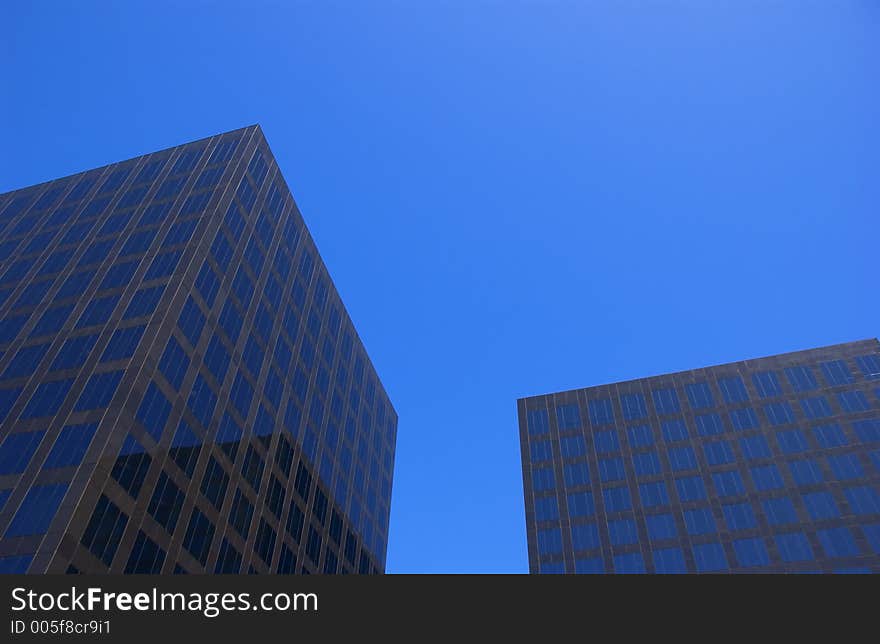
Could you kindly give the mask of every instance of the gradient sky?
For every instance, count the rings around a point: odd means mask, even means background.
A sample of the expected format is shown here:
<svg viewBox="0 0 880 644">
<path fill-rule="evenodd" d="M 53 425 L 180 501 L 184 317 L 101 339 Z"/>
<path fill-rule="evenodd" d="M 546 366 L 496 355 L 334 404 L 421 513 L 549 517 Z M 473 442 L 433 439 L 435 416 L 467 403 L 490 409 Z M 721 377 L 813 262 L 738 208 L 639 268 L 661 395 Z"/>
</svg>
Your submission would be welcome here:
<svg viewBox="0 0 880 644">
<path fill-rule="evenodd" d="M 527 572 L 527 553 L 515 401 L 522 397 L 877 336 L 880 189 L 880 4 L 871 1 L 705 2 L 485 2 L 100 2 L 6 2 L 0 12 L 0 191 L 10 190 L 247 125 L 260 122 L 347 308 L 400 416 L 388 556 L 388 572 Z"/>
</svg>

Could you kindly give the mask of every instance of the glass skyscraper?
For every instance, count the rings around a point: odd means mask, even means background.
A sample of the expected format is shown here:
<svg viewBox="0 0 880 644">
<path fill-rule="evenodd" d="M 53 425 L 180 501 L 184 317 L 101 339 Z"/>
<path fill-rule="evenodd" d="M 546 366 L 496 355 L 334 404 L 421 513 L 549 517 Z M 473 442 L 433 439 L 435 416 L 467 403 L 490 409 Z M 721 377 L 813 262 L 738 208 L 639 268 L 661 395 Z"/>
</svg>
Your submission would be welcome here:
<svg viewBox="0 0 880 644">
<path fill-rule="evenodd" d="M 397 417 L 306 228 L 259 127 L 254 126 L 0 195 L 0 572 L 231 573 L 375 573 L 384 572 Z"/>
<path fill-rule="evenodd" d="M 631 381 L 520 399 L 518 405 L 530 571 L 539 573 L 880 572 L 880 342 L 868 340 Z"/>
</svg>

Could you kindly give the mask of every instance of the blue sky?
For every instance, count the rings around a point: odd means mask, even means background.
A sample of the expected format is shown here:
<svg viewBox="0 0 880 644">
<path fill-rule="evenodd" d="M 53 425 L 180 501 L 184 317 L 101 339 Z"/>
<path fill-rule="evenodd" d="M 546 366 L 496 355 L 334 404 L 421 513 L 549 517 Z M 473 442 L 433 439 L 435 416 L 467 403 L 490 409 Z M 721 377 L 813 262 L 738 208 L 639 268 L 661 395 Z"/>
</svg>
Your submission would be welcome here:
<svg viewBox="0 0 880 644">
<path fill-rule="evenodd" d="M 880 6 L 873 2 L 308 2 L 84 2 L 7 2 L 0 15 L 0 192 L 254 123 L 261 123 L 326 263 L 400 416 L 388 560 L 388 572 L 526 572 L 527 560 L 515 398 L 877 336 L 880 305 L 877 295 L 880 182 Z"/>
</svg>

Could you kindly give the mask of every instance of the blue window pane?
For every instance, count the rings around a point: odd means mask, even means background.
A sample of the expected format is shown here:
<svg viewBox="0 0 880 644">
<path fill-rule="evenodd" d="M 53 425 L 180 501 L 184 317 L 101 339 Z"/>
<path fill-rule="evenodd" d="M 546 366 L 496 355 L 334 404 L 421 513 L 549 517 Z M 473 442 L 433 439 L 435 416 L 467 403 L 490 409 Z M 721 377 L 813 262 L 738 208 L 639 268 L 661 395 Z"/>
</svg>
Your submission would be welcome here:
<svg viewBox="0 0 880 644">
<path fill-rule="evenodd" d="M 747 567 L 768 566 L 770 562 L 769 555 L 764 542 L 762 538 L 752 538 L 733 541 L 733 548 L 739 565 L 743 567 Z"/>
<path fill-rule="evenodd" d="M 643 507 L 648 508 L 656 507 L 666 505 L 669 503 L 668 493 L 665 482 L 660 481 L 645 483 L 639 485 L 639 492 Z"/>
<path fill-rule="evenodd" d="M 677 535 L 677 530 L 674 518 L 671 514 L 660 514 L 658 515 L 648 515 L 646 518 L 646 524 L 649 537 L 652 541 L 660 541 L 668 539 L 674 539 Z"/>
<path fill-rule="evenodd" d="M 50 346 L 50 342 L 38 345 L 30 346 L 19 349 L 4 371 L 2 377 L 5 378 L 15 378 L 30 375 L 34 372 Z"/>
<path fill-rule="evenodd" d="M 665 388 L 663 389 L 656 389 L 652 390 L 652 397 L 657 413 L 661 414 L 680 413 L 680 403 L 676 391 L 672 388 Z"/>
<path fill-rule="evenodd" d="M 70 425 L 64 427 L 55 442 L 52 449 L 43 465 L 43 469 L 50 469 L 71 466 L 81 463 L 97 429 L 97 423 Z"/>
<path fill-rule="evenodd" d="M 691 409 L 702 409 L 715 406 L 715 404 L 711 389 L 707 382 L 702 382 L 685 385 L 685 389 Z"/>
<path fill-rule="evenodd" d="M 187 404 L 188 408 L 204 427 L 208 427 L 210 423 L 210 419 L 216 404 L 216 395 L 200 373 L 196 378 L 189 398 Z"/>
<path fill-rule="evenodd" d="M 631 519 L 621 519 L 608 522 L 609 535 L 612 544 L 617 546 L 637 543 L 638 539 L 638 532 L 635 522 Z"/>
<path fill-rule="evenodd" d="M 590 420 L 592 425 L 597 426 L 614 423 L 614 418 L 611 400 L 607 399 L 592 400 L 588 402 L 588 408 Z"/>
<path fill-rule="evenodd" d="M 87 382 L 80 397 L 73 410 L 82 411 L 106 407 L 110 403 L 123 374 L 123 370 L 93 375 Z"/>
<path fill-rule="evenodd" d="M 734 455 L 731 447 L 728 441 L 717 441 L 709 443 L 703 445 L 705 456 L 708 463 L 713 466 L 734 462 Z"/>
<path fill-rule="evenodd" d="M 863 391 L 847 391 L 836 394 L 838 401 L 841 407 L 845 412 L 853 413 L 870 410 L 871 406 Z"/>
<path fill-rule="evenodd" d="M 632 458 L 635 471 L 638 476 L 646 476 L 659 474 L 662 468 L 657 451 L 650 451 L 645 453 L 640 453 L 634 454 Z"/>
<path fill-rule="evenodd" d="M 597 453 L 601 454 L 611 452 L 619 451 L 620 449 L 619 439 L 615 430 L 608 430 L 595 432 L 594 437 L 596 449 Z"/>
<path fill-rule="evenodd" d="M 565 574 L 564 562 L 542 562 L 540 565 L 540 574 Z"/>
<path fill-rule="evenodd" d="M 782 391 L 776 372 L 768 371 L 752 374 L 752 381 L 760 397 L 765 398 L 782 395 Z"/>
<path fill-rule="evenodd" d="M 193 299 L 189 297 L 182 308 L 181 314 L 178 320 L 178 325 L 193 347 L 197 347 L 203 329 L 205 324 L 205 318 Z"/>
<path fill-rule="evenodd" d="M 533 462 L 540 462 L 550 460 L 553 458 L 551 443 L 548 439 L 541 441 L 537 441 L 530 444 L 530 460 Z"/>
<path fill-rule="evenodd" d="M 63 380 L 46 382 L 39 385 L 21 415 L 22 418 L 31 418 L 56 415 L 73 382 L 72 378 Z"/>
<path fill-rule="evenodd" d="M 745 503 L 724 505 L 722 509 L 728 529 L 732 531 L 751 529 L 757 527 L 757 520 L 754 512 L 750 504 Z"/>
<path fill-rule="evenodd" d="M 219 383 L 222 383 L 230 363 L 230 356 L 219 337 L 214 335 L 208 345 L 204 360 L 206 365 L 211 373 Z"/>
<path fill-rule="evenodd" d="M 129 319 L 149 315 L 154 312 L 161 298 L 164 289 L 164 285 L 138 290 L 134 295 L 131 301 L 123 315 L 123 319 Z"/>
<path fill-rule="evenodd" d="M 94 299 L 87 305 L 76 325 L 77 329 L 85 327 L 107 323 L 120 299 L 120 295 L 115 295 Z"/>
<path fill-rule="evenodd" d="M 673 471 L 683 471 L 697 468 L 697 463 L 696 456 L 692 447 L 688 446 L 682 446 L 684 447 L 668 448 L 668 455 L 670 466 Z"/>
<path fill-rule="evenodd" d="M 803 500 L 808 512 L 813 520 L 822 520 L 840 517 L 840 513 L 832 495 L 828 492 L 813 492 L 815 493 L 803 494 Z"/>
<path fill-rule="evenodd" d="M 758 419 L 754 410 L 750 407 L 731 411 L 730 416 L 731 422 L 735 430 L 746 430 L 758 427 Z"/>
<path fill-rule="evenodd" d="M 237 342 L 238 337 L 241 331 L 243 323 L 241 316 L 238 312 L 232 300 L 227 300 L 221 312 L 219 319 L 219 323 L 221 327 L 225 332 L 228 338 L 233 345 Z"/>
<path fill-rule="evenodd" d="M 536 491 L 543 491 L 553 489 L 555 486 L 555 477 L 552 467 L 535 468 L 532 473 L 532 479 L 533 489 Z"/>
<path fill-rule="evenodd" d="M 557 499 L 554 495 L 547 497 L 540 497 L 535 499 L 535 511 L 536 521 L 540 522 L 547 521 L 554 521 L 559 519 L 559 512 Z"/>
<path fill-rule="evenodd" d="M 35 337 L 57 333 L 64 325 L 74 308 L 73 303 L 46 310 L 31 332 L 30 337 Z M 0 341 L 3 341 L 3 332 L 0 332 Z M 17 334 L 17 329 L 13 335 Z"/>
<path fill-rule="evenodd" d="M 797 392 L 811 391 L 818 388 L 818 383 L 811 369 L 805 366 L 797 366 L 784 369 L 787 378 L 793 389 Z"/>
<path fill-rule="evenodd" d="M 613 556 L 614 572 L 620 574 L 643 574 L 646 572 L 644 560 L 641 553 L 629 553 Z"/>
<path fill-rule="evenodd" d="M 880 355 L 874 354 L 856 357 L 856 362 L 859 368 L 866 379 L 876 379 L 880 378 Z"/>
<path fill-rule="evenodd" d="M 158 388 L 155 383 L 150 382 L 140 405 L 136 413 L 136 417 L 143 425 L 148 432 L 158 444 L 164 428 L 171 411 L 171 404 Z"/>
<path fill-rule="evenodd" d="M 206 261 L 202 266 L 196 280 L 195 284 L 196 288 L 209 308 L 213 307 L 214 302 L 219 288 L 219 280 L 216 274 L 209 264 Z"/>
<path fill-rule="evenodd" d="M 613 512 L 631 510 L 632 506 L 630 493 L 628 487 L 616 487 L 614 488 L 603 489 L 603 496 L 607 512 Z"/>
<path fill-rule="evenodd" d="M 567 500 L 569 516 L 573 518 L 591 516 L 595 513 L 595 509 L 593 497 L 591 492 L 580 492 L 568 494 Z"/>
<path fill-rule="evenodd" d="M 45 434 L 45 430 L 10 434 L 0 444 L 0 475 L 18 474 L 25 470 Z"/>
<path fill-rule="evenodd" d="M 740 447 L 745 457 L 751 459 L 769 458 L 771 455 L 769 444 L 764 436 L 759 436 L 742 437 L 739 441 Z"/>
<path fill-rule="evenodd" d="M 735 403 L 748 401 L 749 397 L 745 386 L 742 380 L 738 375 L 733 377 L 719 378 L 717 383 L 722 393 L 726 403 Z"/>
<path fill-rule="evenodd" d="M 650 425 L 640 425 L 627 428 L 627 435 L 631 448 L 636 449 L 649 446 L 654 444 L 654 437 Z"/>
<path fill-rule="evenodd" d="M 82 366 L 95 345 L 98 338 L 98 334 L 83 336 L 72 338 L 66 341 L 59 352 L 51 366 L 51 370 L 56 370 L 73 368 Z"/>
<path fill-rule="evenodd" d="M 699 508 L 691 510 L 684 510 L 684 516 L 685 524 L 688 534 L 694 536 L 698 535 L 713 534 L 717 532 L 715 521 L 710 509 L 706 508 Z"/>
<path fill-rule="evenodd" d="M 557 422 L 560 430 L 576 429 L 581 427 L 581 421 L 578 406 L 575 404 L 567 404 L 556 407 Z"/>
<path fill-rule="evenodd" d="M 812 560 L 814 557 L 812 549 L 805 535 L 798 532 L 775 536 L 775 541 L 783 561 L 788 562 L 792 562 Z"/>
<path fill-rule="evenodd" d="M 708 543 L 693 546 L 693 551 L 696 567 L 698 572 L 718 572 L 728 569 L 728 563 L 723 548 L 720 543 Z"/>
<path fill-rule="evenodd" d="M 831 386 L 853 383 L 854 379 L 846 364 L 843 360 L 837 360 L 820 363 L 820 368 L 827 383 Z"/>
<path fill-rule="evenodd" d="M 835 423 L 814 427 L 812 431 L 819 445 L 824 448 L 830 448 L 843 446 L 847 444 L 847 439 L 841 427 Z"/>
<path fill-rule="evenodd" d="M 603 458 L 599 460 L 599 477 L 603 482 L 616 481 L 623 481 L 626 477 L 626 471 L 624 468 L 622 458 Z"/>
<path fill-rule="evenodd" d="M 579 436 L 574 436 L 572 437 L 564 437 L 560 438 L 560 447 L 562 455 L 565 458 L 583 457 L 586 453 L 586 447 L 583 437 Z"/>
<path fill-rule="evenodd" d="M 21 555 L 0 557 L 0 574 L 25 574 L 27 571 L 33 559 L 34 555 L 31 554 L 27 555 Z"/>
<path fill-rule="evenodd" d="M 762 501 L 762 506 L 769 523 L 774 526 L 794 523 L 798 522 L 797 514 L 791 499 L 787 497 L 768 499 Z"/>
<path fill-rule="evenodd" d="M 875 488 L 867 486 L 858 486 L 844 489 L 844 494 L 852 511 L 857 515 L 876 514 L 880 514 L 880 495 Z"/>
<path fill-rule="evenodd" d="M 880 524 L 872 524 L 870 525 L 863 525 L 862 530 L 871 550 L 876 554 L 880 554 Z"/>
<path fill-rule="evenodd" d="M 712 479 L 720 497 L 724 497 L 735 496 L 745 494 L 745 486 L 739 471 L 726 471 L 712 474 Z"/>
<path fill-rule="evenodd" d="M 190 358 L 175 338 L 171 336 L 168 341 L 159 362 L 158 366 L 159 370 L 175 390 L 180 390 L 185 375 L 190 363 Z"/>
<path fill-rule="evenodd" d="M 800 404 L 806 417 L 813 419 L 831 416 L 833 412 L 827 400 L 824 396 L 816 396 L 800 400 Z"/>
<path fill-rule="evenodd" d="M 101 358 L 101 362 L 104 362 L 129 358 L 133 355 L 140 341 L 146 326 L 137 326 L 116 330 L 113 334 Z"/>
<path fill-rule="evenodd" d="M 679 478 L 675 481 L 680 500 L 683 502 L 702 500 L 706 500 L 706 489 L 702 478 L 698 476 Z"/>
<path fill-rule="evenodd" d="M 600 546 L 600 541 L 598 529 L 596 525 L 592 523 L 586 524 L 577 524 L 571 526 L 571 532 L 573 547 L 575 551 L 593 550 Z"/>
<path fill-rule="evenodd" d="M 857 421 L 853 422 L 853 426 L 859 439 L 865 443 L 876 442 L 880 442 L 880 419 L 866 419 L 868 420 Z"/>
<path fill-rule="evenodd" d="M 120 253 L 123 257 L 134 254 L 140 254 L 145 252 L 150 246 L 156 234 L 156 230 L 145 230 L 132 233 L 124 245 Z"/>
<path fill-rule="evenodd" d="M 661 424 L 662 433 L 665 441 L 670 443 L 685 440 L 688 438 L 688 433 L 687 428 L 683 420 L 677 419 L 665 421 Z"/>
<path fill-rule="evenodd" d="M 780 431 L 776 433 L 776 438 L 782 452 L 786 454 L 796 454 L 807 450 L 809 446 L 805 437 L 800 429 L 793 429 Z"/>
<path fill-rule="evenodd" d="M 833 455 L 828 457 L 828 462 L 835 477 L 839 480 L 847 480 L 864 477 L 864 471 L 856 454 L 843 454 L 841 455 Z"/>
<path fill-rule="evenodd" d="M 589 473 L 587 464 L 583 462 L 579 463 L 567 464 L 564 467 L 564 478 L 566 486 L 570 488 L 589 484 Z"/>
<path fill-rule="evenodd" d="M 653 557 L 656 574 L 684 574 L 688 572 L 683 554 L 681 548 L 667 548 L 657 550 L 653 552 Z"/>
<path fill-rule="evenodd" d="M 715 413 L 694 416 L 697 427 L 697 431 L 700 436 L 707 436 L 720 434 L 724 432 L 723 424 L 720 415 Z"/>
<path fill-rule="evenodd" d="M 763 491 L 782 488 L 784 485 L 781 474 L 775 464 L 756 467 L 751 467 L 751 473 L 752 477 L 758 490 Z"/>
<path fill-rule="evenodd" d="M 639 393 L 633 394 L 624 394 L 620 396 L 620 401 L 623 415 L 626 420 L 635 420 L 647 417 L 647 409 L 644 397 Z"/>
<path fill-rule="evenodd" d="M 794 422 L 795 419 L 793 410 L 788 402 L 781 402 L 777 403 L 771 403 L 764 406 L 764 410 L 770 423 L 775 426 Z"/>
<path fill-rule="evenodd" d="M 789 468 L 795 481 L 799 485 L 810 485 L 823 482 L 824 479 L 821 468 L 817 461 L 809 459 L 789 462 Z"/>
<path fill-rule="evenodd" d="M 31 487 L 18 509 L 5 533 L 5 537 L 13 537 L 44 534 L 47 530 L 68 488 L 68 483 Z"/>
<path fill-rule="evenodd" d="M 138 266 L 139 260 L 132 261 L 113 265 L 109 270 L 99 286 L 99 290 L 111 289 L 126 285 L 131 281 Z"/>
<path fill-rule="evenodd" d="M 144 281 L 147 281 L 168 276 L 172 274 L 182 254 L 182 250 L 164 253 L 156 256 L 151 263 L 144 276 Z"/>
<path fill-rule="evenodd" d="M 539 553 L 542 555 L 554 554 L 562 552 L 562 541 L 561 530 L 558 528 L 550 528 L 552 529 L 539 530 L 537 534 L 538 546 Z"/>
<path fill-rule="evenodd" d="M 575 559 L 575 569 L 577 574 L 604 574 L 605 570 L 603 560 L 598 557 L 591 558 Z"/>
<path fill-rule="evenodd" d="M 849 528 L 830 528 L 827 530 L 820 530 L 817 532 L 822 548 L 829 557 L 854 557 L 859 555 L 859 549 L 853 536 Z"/>
</svg>

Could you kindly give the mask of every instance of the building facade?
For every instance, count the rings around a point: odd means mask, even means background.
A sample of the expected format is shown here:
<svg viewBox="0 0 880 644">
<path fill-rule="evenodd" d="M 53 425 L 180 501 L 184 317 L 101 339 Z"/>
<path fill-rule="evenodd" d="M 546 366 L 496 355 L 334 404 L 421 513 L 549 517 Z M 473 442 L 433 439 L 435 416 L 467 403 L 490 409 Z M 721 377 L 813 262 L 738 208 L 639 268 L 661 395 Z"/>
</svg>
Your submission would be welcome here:
<svg viewBox="0 0 880 644">
<path fill-rule="evenodd" d="M 38 573 L 375 573 L 384 572 L 397 417 L 338 295 L 259 127 L 254 126 L 0 195 L 0 571 Z"/>
<path fill-rule="evenodd" d="M 530 572 L 544 573 L 880 572 L 880 344 L 874 339 L 601 386 L 521 399 L 518 403 Z"/>
</svg>

